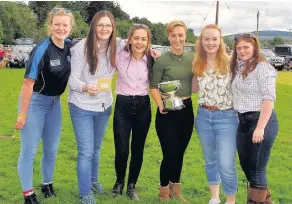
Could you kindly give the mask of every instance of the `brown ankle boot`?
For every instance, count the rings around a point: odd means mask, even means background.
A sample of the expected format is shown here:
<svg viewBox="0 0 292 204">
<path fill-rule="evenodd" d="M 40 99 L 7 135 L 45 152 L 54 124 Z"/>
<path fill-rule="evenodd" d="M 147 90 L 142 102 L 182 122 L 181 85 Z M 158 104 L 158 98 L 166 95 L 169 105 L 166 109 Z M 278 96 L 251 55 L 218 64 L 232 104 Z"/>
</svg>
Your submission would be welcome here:
<svg viewBox="0 0 292 204">
<path fill-rule="evenodd" d="M 180 188 L 181 184 L 179 183 L 173 183 L 172 186 L 171 190 L 170 195 L 172 195 L 173 198 L 178 200 L 185 201 L 183 202 L 187 203 L 189 202 L 185 199 L 183 197 L 181 194 Z"/>
<path fill-rule="evenodd" d="M 270 191 L 268 186 L 267 190 L 266 201 L 265 199 L 266 204 L 273 204 L 271 197 Z"/>
<path fill-rule="evenodd" d="M 267 202 L 265 202 L 267 194 L 267 189 L 265 189 L 262 187 L 256 187 L 254 186 L 249 188 L 249 197 L 247 201 L 247 204 L 264 204 Z"/>
<path fill-rule="evenodd" d="M 171 200 L 173 197 L 173 183 L 171 182 L 169 182 L 170 196 Z"/>
<path fill-rule="evenodd" d="M 162 201 L 168 201 L 170 197 L 170 192 L 169 185 L 165 187 L 160 186 L 159 200 Z"/>
</svg>

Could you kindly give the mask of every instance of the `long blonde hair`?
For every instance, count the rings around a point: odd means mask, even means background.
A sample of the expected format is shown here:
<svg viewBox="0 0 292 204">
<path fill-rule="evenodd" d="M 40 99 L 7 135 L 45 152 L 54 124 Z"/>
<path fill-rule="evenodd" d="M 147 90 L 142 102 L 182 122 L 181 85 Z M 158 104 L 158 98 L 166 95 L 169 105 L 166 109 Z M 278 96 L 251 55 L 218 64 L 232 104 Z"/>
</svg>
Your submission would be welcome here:
<svg viewBox="0 0 292 204">
<path fill-rule="evenodd" d="M 206 52 L 203 47 L 202 42 L 203 35 L 205 30 L 210 28 L 212 29 L 216 29 L 220 34 L 220 43 L 219 48 L 217 52 L 216 62 L 216 66 L 217 72 L 224 75 L 228 73 L 229 71 L 229 60 L 225 49 L 225 45 L 223 40 L 222 33 L 221 29 L 216 25 L 215 24 L 211 24 L 206 26 L 201 30 L 201 34 L 196 42 L 196 47 L 195 56 L 193 62 L 193 73 L 198 76 L 202 76 L 204 72 L 207 67 L 207 57 Z"/>
</svg>

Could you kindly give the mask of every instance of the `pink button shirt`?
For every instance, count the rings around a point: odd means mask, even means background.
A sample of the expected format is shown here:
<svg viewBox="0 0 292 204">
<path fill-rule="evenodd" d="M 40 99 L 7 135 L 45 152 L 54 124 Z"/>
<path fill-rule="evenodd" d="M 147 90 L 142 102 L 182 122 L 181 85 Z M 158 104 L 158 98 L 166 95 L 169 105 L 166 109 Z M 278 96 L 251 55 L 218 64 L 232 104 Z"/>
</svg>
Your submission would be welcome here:
<svg viewBox="0 0 292 204">
<path fill-rule="evenodd" d="M 130 53 L 127 52 L 123 50 L 117 54 L 116 61 L 117 68 L 118 74 L 116 85 L 116 94 L 131 96 L 136 95 L 143 96 L 148 94 L 148 88 L 149 82 L 148 78 L 147 59 L 146 55 L 140 60 L 135 60 L 134 58 L 130 58 Z"/>
</svg>

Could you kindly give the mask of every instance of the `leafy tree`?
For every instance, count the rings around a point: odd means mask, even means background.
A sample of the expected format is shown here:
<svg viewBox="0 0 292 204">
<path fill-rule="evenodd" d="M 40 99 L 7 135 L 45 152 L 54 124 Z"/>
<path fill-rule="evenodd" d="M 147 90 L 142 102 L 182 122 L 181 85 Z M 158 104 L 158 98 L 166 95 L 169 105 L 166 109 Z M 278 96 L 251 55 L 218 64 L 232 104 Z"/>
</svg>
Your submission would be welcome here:
<svg viewBox="0 0 292 204">
<path fill-rule="evenodd" d="M 187 30 L 187 35 L 186 42 L 195 43 L 198 37 L 194 35 L 193 29 L 189 28 Z"/>
<path fill-rule="evenodd" d="M 115 18 L 116 19 L 125 20 L 129 20 L 129 15 L 123 11 L 121 9 L 119 4 L 115 2 L 107 1 L 89 1 L 85 9 L 86 11 L 84 18 L 85 21 L 89 24 L 91 21 L 93 17 L 97 12 L 102 10 L 106 10 L 112 13 Z"/>
<path fill-rule="evenodd" d="M 0 42 L 1 44 L 4 38 L 3 28 L 1 20 L 0 21 Z"/>
<path fill-rule="evenodd" d="M 233 43 L 234 44 L 232 40 L 231 41 L 230 37 L 226 36 L 223 37 L 224 42 L 228 48 L 229 47 L 231 49 L 233 49 L 233 45 L 234 47 Z"/>
<path fill-rule="evenodd" d="M 73 26 L 73 30 L 70 36 L 72 38 L 82 38 L 86 37 L 87 33 L 89 29 L 89 25 L 85 23 L 79 11 L 74 11 L 73 13 L 75 20 L 75 22 L 76 24 L 74 28 Z"/>
<path fill-rule="evenodd" d="M 279 37 L 280 36 L 275 36 L 272 41 L 271 44 L 274 45 L 284 44 L 284 42 L 283 38 Z"/>
<path fill-rule="evenodd" d="M 125 20 L 129 20 L 130 18 L 128 14 L 121 9 L 119 4 L 116 2 L 113 3 L 114 6 L 111 11 L 115 18 L 116 19 Z"/>
<path fill-rule="evenodd" d="M 152 44 L 165 45 L 169 45 L 168 39 L 167 38 L 166 25 L 165 25 L 161 23 L 156 23 L 158 24 L 152 24 L 151 28 L 152 36 Z"/>
<path fill-rule="evenodd" d="M 57 1 L 29 1 L 29 6 L 35 14 L 36 15 L 38 20 L 38 24 L 36 25 L 40 26 L 44 25 L 46 21 L 48 14 L 58 3 Z"/>
<path fill-rule="evenodd" d="M 35 38 L 38 34 L 38 30 L 36 26 L 37 21 L 36 17 L 27 5 L 23 3 L 19 2 L 11 2 L 7 1 L 5 2 L 0 2 L 0 18 L 2 22 L 4 36 L 4 40 L 3 41 L 7 44 L 13 44 L 13 40 L 16 38 L 25 37 L 30 37 Z"/>
<path fill-rule="evenodd" d="M 83 20 L 85 17 L 86 11 L 87 5 L 88 7 L 88 2 L 86 1 L 61 1 L 60 4 L 61 2 L 61 7 L 68 9 L 70 9 L 72 11 L 79 11 L 79 12 L 82 17 Z"/>
<path fill-rule="evenodd" d="M 128 36 L 129 31 L 132 26 L 132 21 L 128 20 L 121 20 L 116 22 L 117 36 L 122 37 L 120 38 L 126 39 Z"/>
</svg>

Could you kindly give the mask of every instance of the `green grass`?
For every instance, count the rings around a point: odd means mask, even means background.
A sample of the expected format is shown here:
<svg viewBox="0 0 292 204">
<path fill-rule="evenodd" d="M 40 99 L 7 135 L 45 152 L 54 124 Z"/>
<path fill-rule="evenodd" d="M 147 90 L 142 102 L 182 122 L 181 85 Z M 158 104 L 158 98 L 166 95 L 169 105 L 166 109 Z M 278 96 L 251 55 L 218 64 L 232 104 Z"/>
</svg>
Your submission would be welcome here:
<svg viewBox="0 0 292 204">
<path fill-rule="evenodd" d="M 18 97 L 22 82 L 24 70 L 5 70 L 0 70 L 0 136 L 8 136 L 0 139 L 0 204 L 7 204 L 22 203 L 23 199 L 22 195 L 16 167 L 20 149 L 19 140 L 19 131 L 14 131 L 13 127 L 16 120 Z M 279 72 L 277 87 L 277 101 L 275 106 L 279 121 L 279 134 L 274 145 L 268 167 L 268 176 L 269 184 L 272 190 L 272 196 L 276 204 L 287 204 L 292 203 L 292 190 L 291 192 L 292 180 L 291 174 L 292 166 L 292 130 L 291 126 L 292 118 L 292 109 L 291 105 L 292 101 L 292 72 Z M 67 106 L 67 90 L 62 97 L 63 120 L 63 124 L 58 156 L 54 177 L 54 183 L 58 196 L 52 199 L 44 200 L 41 195 L 39 186 L 41 182 L 40 164 L 41 150 L 41 144 L 36 160 L 34 170 L 34 186 L 38 195 L 42 202 L 46 204 L 69 203 L 79 203 L 76 170 L 76 144 Z M 201 148 L 198 138 L 194 131 L 190 144 L 186 152 L 181 181 L 183 193 L 190 203 L 199 204 L 208 203 L 209 195 L 206 178 L 204 170 Z M 153 117 L 151 127 L 147 139 L 143 165 L 137 186 L 137 190 L 143 203 L 158 203 L 157 197 L 159 182 L 159 169 L 162 156 L 161 151 L 154 126 L 156 105 L 152 102 Z M 123 195 L 113 200 L 110 193 L 115 180 L 114 165 L 114 147 L 112 129 L 112 117 L 111 117 L 102 148 L 102 153 L 99 179 L 104 185 L 107 194 L 102 196 L 95 196 L 99 202 L 103 204 L 126 203 L 132 203 Z M 246 196 L 245 180 L 242 172 L 237 162 L 238 177 L 239 179 L 239 188 L 237 196 L 237 203 L 244 204 Z M 195 112 L 197 108 L 196 103 L 197 96 L 193 95 Z M 225 201 L 225 197 L 221 191 L 221 200 Z M 168 203 L 178 203 L 180 202 L 172 201 Z"/>
</svg>

